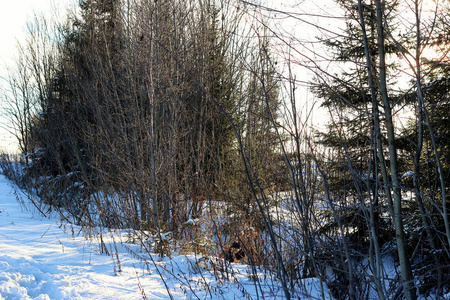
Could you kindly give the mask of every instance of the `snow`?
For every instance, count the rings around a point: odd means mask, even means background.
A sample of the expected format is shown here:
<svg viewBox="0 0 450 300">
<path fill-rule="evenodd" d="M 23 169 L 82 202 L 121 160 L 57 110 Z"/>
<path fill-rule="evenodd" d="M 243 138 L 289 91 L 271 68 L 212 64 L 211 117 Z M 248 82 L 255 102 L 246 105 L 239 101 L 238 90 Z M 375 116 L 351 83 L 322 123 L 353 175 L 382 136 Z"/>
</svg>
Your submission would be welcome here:
<svg viewBox="0 0 450 300">
<path fill-rule="evenodd" d="M 187 225 L 196 225 L 199 221 L 199 219 L 190 219 L 183 224 Z"/>
<path fill-rule="evenodd" d="M 98 254 L 98 247 L 82 237 L 71 238 L 64 231 L 64 227 L 60 227 L 57 220 L 42 218 L 30 208 L 20 204 L 16 199 L 17 194 L 7 183 L 6 179 L 2 175 L 0 182 L 0 299 L 137 299 L 142 298 L 138 285 L 135 267 L 124 267 L 122 273 L 114 274 L 114 263 L 109 256 Z M 149 299 L 164 299 L 165 290 L 161 281 L 148 276 L 145 281 L 141 282 L 147 291 Z"/>
<path fill-rule="evenodd" d="M 283 299 L 282 289 L 272 275 L 258 271 L 259 288 L 247 266 L 240 264 L 231 264 L 228 273 L 223 272 L 221 261 L 217 259 L 191 255 L 174 255 L 164 258 L 139 252 L 140 246 L 126 242 L 127 234 L 122 231 L 113 233 L 116 244 L 111 243 L 111 233 L 103 232 L 106 247 L 112 256 L 101 254 L 97 234 L 91 240 L 77 234 L 80 228 L 61 222 L 57 215 L 48 218 L 42 217 L 21 192 L 13 187 L 4 177 L 0 175 L 0 300 L 5 299 L 150 299 L 254 299 L 261 298 L 261 290 L 265 299 Z M 312 278 L 304 280 L 303 288 L 298 290 L 297 299 L 320 299 L 319 280 Z"/>
<path fill-rule="evenodd" d="M 407 172 L 402 175 L 402 178 L 409 177 L 414 175 L 414 172 L 413 171 L 409 171 Z"/>
</svg>

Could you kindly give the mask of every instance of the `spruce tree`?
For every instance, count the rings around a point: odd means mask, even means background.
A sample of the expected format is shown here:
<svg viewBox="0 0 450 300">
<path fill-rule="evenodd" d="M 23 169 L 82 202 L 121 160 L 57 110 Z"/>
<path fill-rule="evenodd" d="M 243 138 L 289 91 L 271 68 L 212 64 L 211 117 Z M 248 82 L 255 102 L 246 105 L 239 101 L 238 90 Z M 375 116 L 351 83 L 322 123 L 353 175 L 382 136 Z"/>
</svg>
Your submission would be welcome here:
<svg viewBox="0 0 450 300">
<path fill-rule="evenodd" d="M 334 59 L 342 63 L 342 70 L 337 74 L 331 74 L 319 85 L 315 85 L 315 93 L 324 100 L 322 105 L 331 112 L 331 121 L 327 132 L 318 134 L 321 142 L 331 150 L 331 156 L 325 161 L 328 190 L 332 192 L 333 198 L 328 200 L 330 223 L 322 229 L 324 233 L 332 229 L 342 239 L 343 253 L 342 269 L 348 281 L 350 298 L 356 297 L 353 283 L 360 279 L 352 278 L 352 266 L 348 263 L 350 250 L 365 253 L 377 258 L 371 260 L 371 267 L 377 276 L 373 277 L 379 296 L 383 298 L 381 248 L 385 242 L 391 242 L 391 236 L 395 231 L 402 276 L 402 282 L 406 298 L 415 299 L 411 282 L 412 277 L 403 228 L 401 190 L 399 184 L 398 175 L 401 165 L 397 155 L 395 130 L 392 118 L 394 106 L 401 103 L 401 99 L 391 87 L 395 84 L 395 79 L 389 75 L 396 63 L 388 63 L 401 54 L 402 50 L 398 41 L 388 38 L 396 30 L 395 19 L 396 7 L 379 1 L 371 1 L 367 4 L 360 0 L 357 5 L 348 1 L 338 1 L 346 13 L 346 22 L 345 35 L 325 42 L 334 52 Z M 383 210 L 389 211 L 391 218 L 381 218 Z"/>
</svg>

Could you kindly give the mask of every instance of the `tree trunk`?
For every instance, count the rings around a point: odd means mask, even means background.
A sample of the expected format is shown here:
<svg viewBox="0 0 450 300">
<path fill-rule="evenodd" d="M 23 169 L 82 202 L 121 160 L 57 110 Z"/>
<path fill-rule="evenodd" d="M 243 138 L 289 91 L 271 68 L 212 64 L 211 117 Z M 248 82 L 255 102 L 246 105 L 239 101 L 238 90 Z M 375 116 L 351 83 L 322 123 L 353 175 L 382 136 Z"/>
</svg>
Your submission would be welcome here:
<svg viewBox="0 0 450 300">
<path fill-rule="evenodd" d="M 389 154 L 391 177 L 393 188 L 393 216 L 395 227 L 398 254 L 400 263 L 402 283 L 405 297 L 409 300 L 414 300 L 417 298 L 414 288 L 414 279 L 412 274 L 410 262 L 407 255 L 405 237 L 403 226 L 402 215 L 401 189 L 398 175 L 397 154 L 395 143 L 395 137 L 394 126 L 392 118 L 391 105 L 387 90 L 385 54 L 384 27 L 384 0 L 376 0 L 377 13 L 378 35 L 380 70 L 380 91 L 384 106 L 384 114 L 386 121 L 386 126 L 388 137 Z"/>
</svg>

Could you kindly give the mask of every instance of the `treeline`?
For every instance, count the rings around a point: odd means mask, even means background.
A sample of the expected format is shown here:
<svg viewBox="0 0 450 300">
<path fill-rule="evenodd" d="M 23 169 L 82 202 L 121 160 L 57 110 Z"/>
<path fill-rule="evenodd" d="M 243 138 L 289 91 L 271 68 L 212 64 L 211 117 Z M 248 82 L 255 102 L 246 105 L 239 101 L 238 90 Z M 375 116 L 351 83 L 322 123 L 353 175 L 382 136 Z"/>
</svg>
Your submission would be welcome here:
<svg viewBox="0 0 450 300">
<path fill-rule="evenodd" d="M 276 275 L 286 298 L 302 294 L 303 278 L 317 277 L 337 299 L 416 299 L 419 294 L 440 298 L 450 292 L 450 226 L 448 218 L 450 168 L 448 111 L 450 107 L 448 32 L 449 17 L 448 2 L 424 9 L 422 1 L 412 0 L 407 6 L 376 1 L 335 1 L 343 13 L 344 30 L 333 32 L 333 28 L 317 28 L 323 35 L 318 42 L 326 48 L 326 54 L 310 51 L 308 44 L 297 37 L 280 33 L 271 17 L 299 18 L 297 14 L 240 1 L 178 0 L 141 1 L 84 0 L 63 24 L 36 19 L 30 31 L 30 39 L 21 47 L 16 74 L 10 77 L 6 105 L 23 157 L 23 176 L 12 175 L 23 188 L 43 201 L 37 205 L 60 211 L 89 234 L 96 230 L 134 229 L 144 250 L 171 254 L 166 235 L 170 232 L 173 243 L 186 251 L 218 255 L 232 261 L 245 257 L 245 262 Z M 327 129 L 320 132 L 310 126 L 310 112 L 301 112 L 298 97 L 300 81 L 293 74 L 302 67 L 315 76 L 310 89 L 330 115 Z M 400 72 L 410 74 L 399 84 Z M 18 169 L 3 165 L 10 175 Z M 322 62 L 334 66 L 329 72 Z M 279 55 L 280 43 L 286 51 Z M 389 259 L 398 272 L 390 269 Z"/>
<path fill-rule="evenodd" d="M 236 199 L 235 203 L 248 203 L 237 198 L 246 198 L 246 181 L 236 144 L 236 133 L 241 135 L 242 143 L 252 145 L 251 155 L 264 154 L 268 160 L 275 153 L 273 143 L 263 93 L 256 71 L 265 72 L 264 80 L 269 90 L 269 106 L 276 116 L 278 108 L 278 88 L 274 80 L 275 73 L 271 66 L 262 65 L 258 45 L 236 37 L 242 29 L 240 8 L 226 4 L 207 1 L 142 1 L 123 3 L 119 1 L 80 1 L 80 14 L 75 14 L 53 32 L 56 42 L 47 40 L 45 36 L 53 27 L 37 19 L 30 41 L 23 50 L 22 73 L 13 82 L 14 104 L 23 105 L 18 111 L 25 120 L 18 120 L 20 149 L 25 154 L 28 176 L 32 179 L 39 197 L 51 205 L 68 209 L 77 219 L 77 223 L 90 222 L 89 214 L 101 211 L 102 224 L 107 227 L 160 228 L 170 230 L 189 219 L 200 217 L 205 200 L 212 197 L 217 200 Z M 248 210 L 245 204 L 239 204 L 239 209 Z"/>
</svg>

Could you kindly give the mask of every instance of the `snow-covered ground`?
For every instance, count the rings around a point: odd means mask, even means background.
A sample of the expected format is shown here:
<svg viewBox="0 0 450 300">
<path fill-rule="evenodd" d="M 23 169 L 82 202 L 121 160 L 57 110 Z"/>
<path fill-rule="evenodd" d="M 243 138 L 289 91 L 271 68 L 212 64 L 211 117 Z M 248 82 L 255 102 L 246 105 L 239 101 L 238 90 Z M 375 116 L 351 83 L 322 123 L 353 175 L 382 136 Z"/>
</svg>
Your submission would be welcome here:
<svg viewBox="0 0 450 300">
<path fill-rule="evenodd" d="M 110 257 L 99 255 L 96 247 L 83 238 L 71 238 L 64 231 L 56 219 L 41 218 L 28 203 L 19 204 L 16 198 L 17 194 L 2 175 L 0 181 L 0 299 L 138 299 L 142 296 L 138 287 L 138 282 L 136 271 L 132 268 L 126 268 L 119 275 L 114 274 L 114 264 Z M 148 299 L 162 299 L 166 298 L 161 280 L 152 276 L 146 276 L 141 284 L 145 287 Z"/>
<path fill-rule="evenodd" d="M 252 279 L 246 266 L 233 264 L 233 270 L 227 279 L 218 280 L 213 271 L 195 263 L 201 257 L 175 255 L 170 258 L 159 259 L 156 255 L 151 258 L 141 254 L 149 263 L 144 263 L 134 255 L 126 249 L 134 249 L 137 255 L 139 249 L 137 245 L 119 243 L 120 235 L 116 234 L 116 246 L 106 244 L 110 251 L 119 253 L 119 262 L 112 256 L 100 254 L 98 242 L 77 235 L 77 228 L 63 223 L 56 217 L 48 218 L 41 217 L 37 211 L 20 192 L 14 189 L 3 176 L 0 176 L 0 299 L 157 299 L 282 299 L 283 292 L 274 279 L 266 276 L 258 284 Z M 317 291 L 318 283 L 314 278 L 304 282 L 306 289 L 298 292 L 300 299 L 316 299 L 320 296 Z"/>
</svg>

